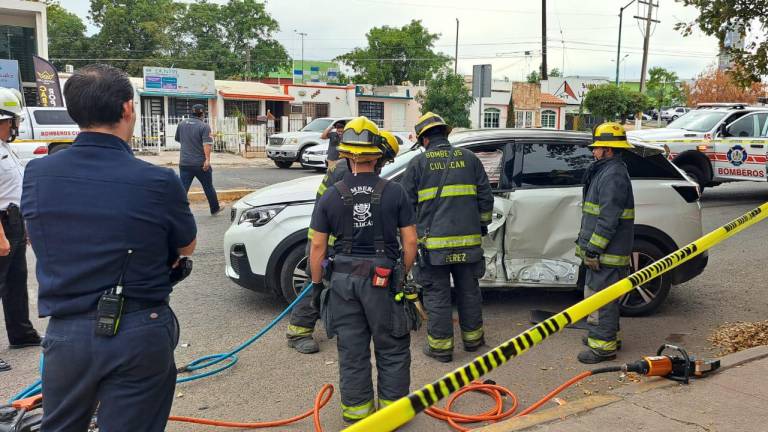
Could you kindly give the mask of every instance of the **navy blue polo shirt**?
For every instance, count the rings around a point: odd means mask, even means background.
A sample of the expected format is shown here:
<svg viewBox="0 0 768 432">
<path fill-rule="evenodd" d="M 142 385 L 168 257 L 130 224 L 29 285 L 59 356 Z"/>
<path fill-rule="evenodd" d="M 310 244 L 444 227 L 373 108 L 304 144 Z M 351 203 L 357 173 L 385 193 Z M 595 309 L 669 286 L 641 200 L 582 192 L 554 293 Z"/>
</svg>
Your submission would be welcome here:
<svg viewBox="0 0 768 432">
<path fill-rule="evenodd" d="M 196 238 L 196 225 L 179 178 L 171 169 L 159 167 L 135 158 L 129 146 L 117 136 L 83 131 L 69 149 L 29 162 L 24 176 L 21 209 L 27 223 L 29 237 L 37 259 L 37 277 L 39 284 L 39 316 L 63 316 L 96 310 L 99 296 L 118 282 L 129 249 L 133 250 L 124 281 L 124 295 L 128 298 L 149 302 L 164 300 L 172 291 L 169 279 L 170 262 L 174 259 L 178 248 L 189 245 Z"/>
</svg>

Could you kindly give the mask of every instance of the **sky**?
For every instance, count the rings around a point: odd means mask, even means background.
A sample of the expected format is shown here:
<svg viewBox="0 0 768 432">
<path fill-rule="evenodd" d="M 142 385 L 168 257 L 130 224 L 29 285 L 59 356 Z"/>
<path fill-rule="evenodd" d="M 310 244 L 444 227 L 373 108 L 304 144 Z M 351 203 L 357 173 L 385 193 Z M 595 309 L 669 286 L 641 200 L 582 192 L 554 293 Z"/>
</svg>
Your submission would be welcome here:
<svg viewBox="0 0 768 432">
<path fill-rule="evenodd" d="M 500 79 L 521 80 L 531 71 L 538 68 L 541 61 L 541 2 L 536 0 L 488 0 L 471 2 L 459 0 L 269 0 L 266 9 L 281 27 L 275 36 L 296 60 L 301 59 L 301 44 L 298 32 L 304 33 L 304 59 L 309 60 L 329 60 L 354 48 L 366 46 L 366 33 L 371 27 L 386 26 L 400 27 L 417 18 L 430 32 L 441 34 L 434 49 L 454 57 L 457 18 L 459 21 L 458 66 L 459 73 L 471 74 L 473 64 L 491 64 L 494 78 Z M 615 77 L 619 9 L 630 0 L 547 0 L 547 48 L 549 69 L 558 68 L 567 75 Z M 656 0 L 659 5 L 657 19 L 661 22 L 654 26 L 650 40 L 648 68 L 658 66 L 675 71 L 681 79 L 691 79 L 716 62 L 717 40 L 698 31 L 687 38 L 674 29 L 675 23 L 692 21 L 697 15 L 697 10 L 671 0 Z M 643 36 L 636 15 L 645 15 L 645 6 L 634 2 L 623 13 L 621 58 L 619 71 L 621 80 L 639 80 L 642 62 Z M 81 17 L 92 33 L 96 30 L 87 18 L 90 0 L 61 0 L 61 5 Z M 219 4 L 227 0 L 208 0 Z"/>
</svg>

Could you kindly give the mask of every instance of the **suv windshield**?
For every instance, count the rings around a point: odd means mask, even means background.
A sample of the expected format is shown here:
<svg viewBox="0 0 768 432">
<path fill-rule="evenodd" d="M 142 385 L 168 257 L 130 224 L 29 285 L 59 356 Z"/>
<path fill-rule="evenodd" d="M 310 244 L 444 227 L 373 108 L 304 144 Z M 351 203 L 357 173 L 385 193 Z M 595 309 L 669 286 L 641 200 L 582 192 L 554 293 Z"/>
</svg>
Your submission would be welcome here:
<svg viewBox="0 0 768 432">
<path fill-rule="evenodd" d="M 726 116 L 726 112 L 719 111 L 699 110 L 693 110 L 675 120 L 668 125 L 667 128 L 675 128 L 698 132 L 709 132 Z"/>
<path fill-rule="evenodd" d="M 324 118 L 322 119 L 318 119 L 314 120 L 301 129 L 301 131 L 308 132 L 323 132 L 331 123 L 334 119 L 328 119 Z"/>
</svg>

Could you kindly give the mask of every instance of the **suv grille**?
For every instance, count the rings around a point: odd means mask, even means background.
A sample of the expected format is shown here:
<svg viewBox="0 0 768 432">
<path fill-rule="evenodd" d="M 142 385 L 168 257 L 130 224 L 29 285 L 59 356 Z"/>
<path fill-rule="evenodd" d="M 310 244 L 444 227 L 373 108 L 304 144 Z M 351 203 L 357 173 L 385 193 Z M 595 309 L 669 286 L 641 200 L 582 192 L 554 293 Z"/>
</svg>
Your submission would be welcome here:
<svg viewBox="0 0 768 432">
<path fill-rule="evenodd" d="M 275 146 L 279 146 L 283 144 L 284 140 L 284 138 L 276 137 L 270 137 L 269 140 L 269 144 Z"/>
</svg>

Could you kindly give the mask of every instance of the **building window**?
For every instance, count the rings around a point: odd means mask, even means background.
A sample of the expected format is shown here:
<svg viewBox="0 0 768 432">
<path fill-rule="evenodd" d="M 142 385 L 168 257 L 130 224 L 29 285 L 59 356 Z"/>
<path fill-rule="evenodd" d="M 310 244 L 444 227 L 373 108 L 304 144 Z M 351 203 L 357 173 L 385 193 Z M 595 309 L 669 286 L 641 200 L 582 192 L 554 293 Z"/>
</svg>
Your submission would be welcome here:
<svg viewBox="0 0 768 432">
<path fill-rule="evenodd" d="M 547 109 L 548 110 L 542 110 L 541 115 L 541 124 L 542 128 L 556 129 L 557 120 L 557 115 L 555 111 Z"/>
<path fill-rule="evenodd" d="M 515 126 L 517 128 L 533 128 L 534 126 L 533 122 L 534 116 L 534 111 L 529 111 L 515 110 L 515 121 L 516 119 Z"/>
<path fill-rule="evenodd" d="M 384 127 L 384 102 L 360 101 L 358 103 L 358 115 L 367 117 L 368 118 L 377 124 L 378 127 Z"/>
<path fill-rule="evenodd" d="M 329 103 L 303 102 L 303 111 L 304 117 L 308 117 L 312 119 L 320 118 L 329 117 Z"/>
<path fill-rule="evenodd" d="M 484 110 L 483 123 L 483 128 L 500 128 L 500 110 L 495 108 L 488 108 Z"/>
<path fill-rule="evenodd" d="M 260 111 L 260 101 L 224 100 L 224 117 L 238 117 L 243 116 L 245 119 L 247 124 L 255 124 Z"/>
<path fill-rule="evenodd" d="M 168 120 L 169 124 L 178 124 L 182 119 L 192 117 L 192 107 L 197 104 L 203 105 L 206 109 L 206 113 L 208 110 L 208 102 L 204 99 L 197 99 L 179 98 L 169 97 L 168 100 Z"/>
<path fill-rule="evenodd" d="M 19 63 L 20 74 L 23 82 L 35 82 L 34 68 L 32 56 L 37 54 L 36 32 L 34 28 L 5 25 L 0 25 L 0 58 L 7 59 L 16 59 Z"/>
</svg>

